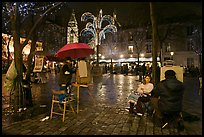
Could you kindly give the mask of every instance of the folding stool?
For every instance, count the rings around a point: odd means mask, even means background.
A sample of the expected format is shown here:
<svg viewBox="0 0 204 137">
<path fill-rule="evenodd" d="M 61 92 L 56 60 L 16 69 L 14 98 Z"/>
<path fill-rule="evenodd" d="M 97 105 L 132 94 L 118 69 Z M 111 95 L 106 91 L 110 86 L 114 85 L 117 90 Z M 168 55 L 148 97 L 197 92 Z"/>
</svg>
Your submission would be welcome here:
<svg viewBox="0 0 204 137">
<path fill-rule="evenodd" d="M 71 104 L 70 99 L 70 93 L 66 95 L 69 95 L 65 97 L 62 101 L 61 103 L 58 96 L 58 95 L 62 94 L 66 94 L 66 91 L 64 90 L 52 90 L 53 95 L 52 98 L 52 103 L 51 110 L 50 119 L 52 119 L 52 116 L 53 114 L 62 115 L 62 120 L 64 123 L 65 115 L 66 110 L 67 112 L 66 107 L 68 103 L 70 107 L 71 108 L 71 112 L 75 112 Z M 57 103 L 60 110 L 61 111 L 62 111 L 61 113 L 54 111 L 54 104 Z M 60 105 L 61 104 L 63 104 L 63 111 Z"/>
</svg>

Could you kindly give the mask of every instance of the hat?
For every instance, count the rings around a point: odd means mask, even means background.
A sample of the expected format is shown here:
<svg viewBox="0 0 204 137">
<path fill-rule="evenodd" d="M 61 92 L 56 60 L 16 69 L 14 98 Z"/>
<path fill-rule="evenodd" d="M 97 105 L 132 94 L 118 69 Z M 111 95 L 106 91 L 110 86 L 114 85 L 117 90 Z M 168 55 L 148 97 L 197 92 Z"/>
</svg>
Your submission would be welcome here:
<svg viewBox="0 0 204 137">
<path fill-rule="evenodd" d="M 176 74 L 174 70 L 167 70 L 165 73 L 165 78 L 168 77 L 174 77 Z"/>
</svg>

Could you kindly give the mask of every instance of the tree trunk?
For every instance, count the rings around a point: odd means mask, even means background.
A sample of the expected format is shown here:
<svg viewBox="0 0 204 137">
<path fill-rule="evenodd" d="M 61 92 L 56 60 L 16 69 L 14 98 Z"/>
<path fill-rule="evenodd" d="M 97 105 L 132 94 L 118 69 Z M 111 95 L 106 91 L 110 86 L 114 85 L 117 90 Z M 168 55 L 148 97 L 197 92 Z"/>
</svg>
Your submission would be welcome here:
<svg viewBox="0 0 204 137">
<path fill-rule="evenodd" d="M 154 84 L 157 84 L 155 83 L 156 81 L 156 74 L 157 58 L 157 36 L 156 38 L 157 34 L 157 27 L 155 15 L 154 11 L 154 9 L 155 11 L 154 6 L 152 2 L 150 2 L 150 14 L 152 26 L 152 71 L 153 69 L 152 74 L 152 79 Z"/>
<path fill-rule="evenodd" d="M 15 66 L 17 70 L 17 80 L 15 84 L 14 93 L 14 113 L 17 113 L 18 109 L 20 108 L 22 104 L 21 103 L 21 84 L 23 76 L 22 75 L 22 48 L 20 46 L 20 32 L 19 23 L 19 19 L 18 6 L 19 4 L 18 1 L 14 7 L 14 12 L 12 16 L 11 17 L 12 29 L 14 44 L 14 56 Z"/>
<path fill-rule="evenodd" d="M 31 45 L 30 54 L 28 55 L 27 66 L 28 64 L 26 75 L 26 79 L 29 83 L 31 80 L 30 75 L 33 70 L 33 66 L 32 68 L 33 62 L 32 60 L 34 55 L 33 53 L 35 52 L 35 48 L 37 40 L 36 29 L 33 29 L 33 32 L 31 36 L 31 41 L 32 41 Z M 32 14 L 32 23 L 33 27 L 35 23 L 34 21 L 34 17 Z"/>
</svg>

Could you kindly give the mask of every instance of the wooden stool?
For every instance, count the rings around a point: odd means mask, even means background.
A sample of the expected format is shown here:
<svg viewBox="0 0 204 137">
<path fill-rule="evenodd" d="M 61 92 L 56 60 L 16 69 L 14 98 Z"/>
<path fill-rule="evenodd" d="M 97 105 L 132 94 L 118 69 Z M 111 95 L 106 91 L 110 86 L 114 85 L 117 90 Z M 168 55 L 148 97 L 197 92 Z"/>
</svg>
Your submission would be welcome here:
<svg viewBox="0 0 204 137">
<path fill-rule="evenodd" d="M 66 91 L 64 90 L 52 90 L 53 95 L 52 98 L 52 103 L 51 110 L 50 119 L 52 119 L 52 115 L 54 114 L 61 115 L 63 116 L 62 121 L 64 122 L 65 115 L 66 109 L 66 105 L 69 104 L 71 109 L 71 112 L 74 112 L 74 110 L 71 104 L 69 97 L 70 97 L 69 95 L 62 100 L 62 102 L 59 101 L 58 95 L 62 94 L 66 94 Z M 60 110 L 61 111 L 62 111 L 61 113 L 57 112 L 54 112 L 54 103 L 57 103 Z M 63 104 L 63 110 L 60 105 L 60 104 Z"/>
</svg>

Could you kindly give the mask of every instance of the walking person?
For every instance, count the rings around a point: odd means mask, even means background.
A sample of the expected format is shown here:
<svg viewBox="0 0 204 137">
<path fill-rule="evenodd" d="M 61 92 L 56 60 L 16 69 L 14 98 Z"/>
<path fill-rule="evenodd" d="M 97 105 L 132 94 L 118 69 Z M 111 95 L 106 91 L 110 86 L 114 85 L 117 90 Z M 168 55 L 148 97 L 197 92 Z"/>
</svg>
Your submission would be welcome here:
<svg viewBox="0 0 204 137">
<path fill-rule="evenodd" d="M 150 75 L 146 75 L 143 81 L 144 82 L 140 84 L 137 90 L 134 94 L 132 94 L 127 98 L 129 99 L 128 102 L 130 105 L 130 107 L 129 112 L 131 113 L 135 113 L 140 116 L 142 116 L 144 113 L 143 106 L 142 108 L 142 103 L 145 103 L 150 101 L 151 93 L 152 89 L 153 90 L 154 86 L 151 82 L 150 83 L 151 79 Z M 134 112 L 134 106 L 136 106 L 136 112 Z"/>
</svg>

